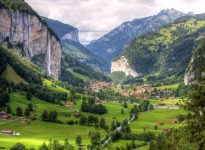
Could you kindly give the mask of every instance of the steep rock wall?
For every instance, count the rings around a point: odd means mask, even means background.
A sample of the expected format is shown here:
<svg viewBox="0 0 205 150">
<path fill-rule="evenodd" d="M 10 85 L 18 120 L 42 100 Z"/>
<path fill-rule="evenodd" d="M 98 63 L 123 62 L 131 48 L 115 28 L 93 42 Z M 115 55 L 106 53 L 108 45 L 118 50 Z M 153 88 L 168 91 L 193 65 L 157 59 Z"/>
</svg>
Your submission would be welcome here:
<svg viewBox="0 0 205 150">
<path fill-rule="evenodd" d="M 33 58 L 37 58 L 39 66 L 39 67 L 48 72 L 48 74 L 53 76 L 55 80 L 57 80 L 60 74 L 61 62 L 61 45 L 58 39 L 49 31 L 47 26 L 36 16 L 21 12 L 17 11 L 9 10 L 3 9 L 5 8 L 0 8 L 0 43 L 8 42 L 9 44 L 13 46 L 15 51 L 24 57 L 29 60 L 32 60 Z M 23 50 L 20 51 L 15 47 L 19 47 Z"/>
<path fill-rule="evenodd" d="M 131 68 L 127 60 L 123 55 L 121 58 L 115 61 L 112 61 L 111 68 L 111 73 L 114 72 L 123 72 L 127 75 L 126 76 L 138 77 L 139 75 L 136 71 Z"/>
<path fill-rule="evenodd" d="M 204 52 L 205 48 L 205 38 L 204 40 L 194 52 L 192 56 L 191 60 L 184 77 L 184 82 L 186 86 L 200 83 L 200 81 L 205 80 L 205 50 Z"/>
<path fill-rule="evenodd" d="M 76 29 L 72 31 L 65 34 L 62 38 L 62 40 L 71 40 L 75 42 L 79 43 L 79 41 L 78 30 Z"/>
</svg>

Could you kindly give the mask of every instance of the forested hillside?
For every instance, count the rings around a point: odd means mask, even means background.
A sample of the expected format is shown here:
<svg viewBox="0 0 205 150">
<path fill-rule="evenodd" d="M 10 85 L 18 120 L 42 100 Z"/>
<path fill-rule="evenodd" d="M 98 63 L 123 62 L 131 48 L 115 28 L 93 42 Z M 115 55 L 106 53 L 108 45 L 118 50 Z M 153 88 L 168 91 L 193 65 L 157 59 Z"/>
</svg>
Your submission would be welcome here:
<svg viewBox="0 0 205 150">
<path fill-rule="evenodd" d="M 94 70 L 89 66 L 77 60 L 68 54 L 64 53 L 63 52 L 62 61 L 62 78 L 65 74 L 66 71 L 69 75 L 72 72 L 77 73 L 86 77 L 90 78 L 90 80 L 103 81 L 110 81 L 112 80 L 108 78 L 110 77 L 105 76 L 103 73 L 99 72 L 98 72 Z M 62 79 L 65 80 L 65 78 Z"/>
<path fill-rule="evenodd" d="M 199 40 L 205 31 L 205 21 L 192 17 L 185 17 L 180 19 L 179 19 L 172 24 L 170 24 L 162 28 L 157 32 L 148 33 L 141 36 L 132 41 L 130 45 L 124 50 L 123 54 L 127 59 L 132 68 L 137 72 L 143 75 L 154 74 L 160 77 L 175 76 L 175 77 L 179 76 L 183 76 L 191 58 L 193 49 L 198 45 Z"/>
</svg>

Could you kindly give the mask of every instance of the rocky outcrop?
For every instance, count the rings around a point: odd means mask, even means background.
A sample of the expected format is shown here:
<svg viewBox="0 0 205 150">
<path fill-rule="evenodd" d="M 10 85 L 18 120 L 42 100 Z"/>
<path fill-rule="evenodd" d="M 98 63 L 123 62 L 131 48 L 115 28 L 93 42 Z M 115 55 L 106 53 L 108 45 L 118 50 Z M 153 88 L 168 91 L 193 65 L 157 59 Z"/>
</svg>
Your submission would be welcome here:
<svg viewBox="0 0 205 150">
<path fill-rule="evenodd" d="M 44 18 L 49 25 L 49 26 L 53 28 L 53 29 L 61 40 L 70 40 L 74 42 L 79 43 L 78 29 L 68 24 L 63 23 L 59 21 L 44 17 Z"/>
<path fill-rule="evenodd" d="M 112 62 L 111 67 L 111 73 L 114 72 L 123 72 L 127 75 L 126 76 L 138 77 L 139 75 L 136 71 L 131 68 L 127 60 L 124 56 L 122 56 L 117 60 Z"/>
<path fill-rule="evenodd" d="M 79 41 L 78 30 L 76 29 L 72 31 L 65 34 L 62 38 L 62 40 L 71 40 L 75 42 L 79 43 Z"/>
<path fill-rule="evenodd" d="M 61 45 L 57 37 L 53 35 L 46 25 L 42 21 L 38 16 L 32 15 L 22 12 L 10 10 L 7 10 L 1 7 L 0 12 L 0 43 L 4 43 L 6 42 L 13 47 L 16 52 L 24 57 L 29 60 L 35 59 L 41 62 L 37 62 L 42 69 L 47 71 L 49 75 L 52 75 L 56 81 L 58 78 L 60 73 L 61 63 Z"/>
<path fill-rule="evenodd" d="M 205 79 L 205 50 L 204 52 L 205 48 L 205 37 L 194 52 L 193 51 L 192 57 L 191 59 L 188 67 L 184 77 L 184 82 L 186 86 L 200 83 L 200 81 L 204 81 Z"/>
</svg>

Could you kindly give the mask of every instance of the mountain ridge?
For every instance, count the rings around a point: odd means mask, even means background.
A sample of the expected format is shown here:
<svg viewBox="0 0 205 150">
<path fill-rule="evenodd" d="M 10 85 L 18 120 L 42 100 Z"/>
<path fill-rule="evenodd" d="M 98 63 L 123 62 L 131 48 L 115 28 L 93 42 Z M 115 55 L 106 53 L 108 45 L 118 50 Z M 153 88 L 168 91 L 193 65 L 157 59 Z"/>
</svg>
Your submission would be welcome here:
<svg viewBox="0 0 205 150">
<path fill-rule="evenodd" d="M 174 9 L 168 9 L 166 10 L 161 10 L 158 14 L 151 16 L 143 18 L 137 19 L 135 19 L 131 21 L 122 23 L 122 24 L 100 38 L 96 40 L 91 42 L 87 47 L 91 52 L 97 55 L 101 56 L 107 61 L 110 63 L 113 58 L 121 54 L 121 53 L 126 46 L 137 36 L 141 35 L 142 33 L 155 31 L 159 29 L 161 27 L 167 24 L 172 22 L 176 19 L 185 15 L 187 15 Z"/>
</svg>

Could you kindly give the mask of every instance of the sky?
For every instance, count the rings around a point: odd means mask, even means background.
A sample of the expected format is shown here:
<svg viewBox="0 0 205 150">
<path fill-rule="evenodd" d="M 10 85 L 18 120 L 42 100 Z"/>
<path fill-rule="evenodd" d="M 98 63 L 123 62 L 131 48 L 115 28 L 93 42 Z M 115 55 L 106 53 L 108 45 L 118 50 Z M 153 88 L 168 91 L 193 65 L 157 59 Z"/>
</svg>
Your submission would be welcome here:
<svg viewBox="0 0 205 150">
<path fill-rule="evenodd" d="M 71 25 L 79 29 L 79 34 L 80 42 L 84 44 L 88 44 L 90 42 L 99 38 L 121 24 L 126 21 L 130 21 L 134 19 L 141 18 L 157 14 L 160 10 L 169 8 L 173 8 L 177 10 L 181 11 L 185 13 L 189 12 L 200 13 L 205 13 L 205 0 L 24 0 L 28 3 L 42 16 L 61 21 L 62 22 Z"/>
</svg>

